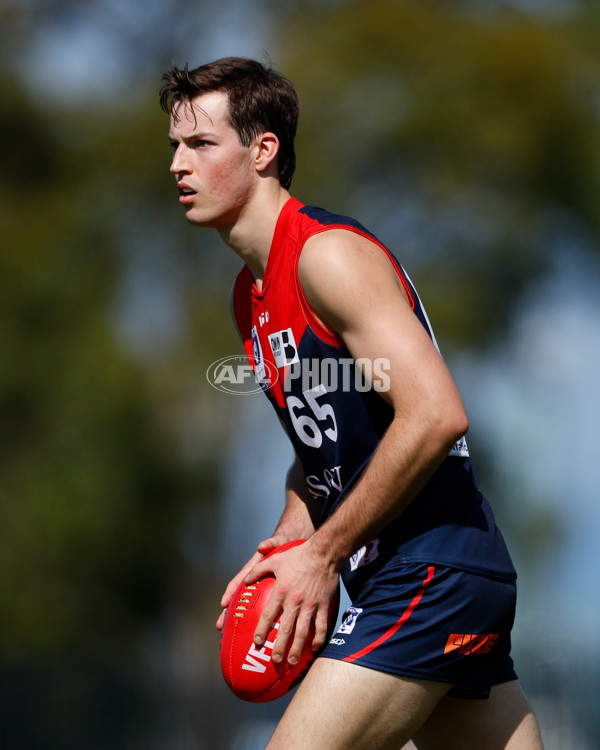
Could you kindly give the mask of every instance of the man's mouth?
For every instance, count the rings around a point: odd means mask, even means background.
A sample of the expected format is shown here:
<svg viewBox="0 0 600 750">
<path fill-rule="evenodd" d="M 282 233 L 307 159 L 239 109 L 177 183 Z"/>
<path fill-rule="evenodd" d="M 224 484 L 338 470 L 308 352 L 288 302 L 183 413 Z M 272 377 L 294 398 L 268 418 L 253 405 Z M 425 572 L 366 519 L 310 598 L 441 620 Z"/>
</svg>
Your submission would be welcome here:
<svg viewBox="0 0 600 750">
<path fill-rule="evenodd" d="M 186 204 L 192 202 L 197 192 L 187 186 L 183 186 L 179 185 L 179 202 L 182 204 Z"/>
</svg>

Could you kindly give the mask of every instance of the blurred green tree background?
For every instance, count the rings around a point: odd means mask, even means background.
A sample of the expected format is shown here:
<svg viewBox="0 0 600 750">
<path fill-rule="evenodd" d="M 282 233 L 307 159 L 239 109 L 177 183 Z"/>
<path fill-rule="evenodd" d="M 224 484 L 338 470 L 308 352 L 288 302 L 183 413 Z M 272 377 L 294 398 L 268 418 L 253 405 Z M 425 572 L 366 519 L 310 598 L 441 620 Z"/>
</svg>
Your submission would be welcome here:
<svg viewBox="0 0 600 750">
<path fill-rule="evenodd" d="M 203 2 L 193 9 L 178 0 L 159 0 L 143 12 L 134 3 L 14 0 L 0 7 L 0 628 L 0 693 L 7 708 L 1 729 L 5 748 L 229 748 L 214 719 L 225 705 L 214 682 L 216 639 L 211 629 L 221 587 L 230 571 L 215 571 L 223 459 L 239 406 L 210 388 L 204 376 L 209 363 L 240 348 L 228 316 L 227 294 L 238 264 L 213 236 L 185 226 L 168 170 L 167 122 L 156 101 L 162 71 L 173 62 L 206 63 L 206 53 L 265 55 L 295 83 L 303 102 L 294 193 L 303 200 L 356 216 L 393 248 L 416 281 L 445 352 L 483 351 L 509 332 L 517 299 L 548 267 L 555 236 L 566 236 L 594 257 L 600 246 L 600 10 L 597 2 L 555 4 L 555 13 L 528 13 L 511 2 L 296 1 L 243 3 L 225 0 L 218 11 Z M 93 77 L 75 92 L 67 79 L 42 87 L 44 43 L 90 24 L 106 46 L 99 48 L 98 75 L 112 52 L 126 64 L 104 86 Z M 160 650 L 177 612 L 199 634 L 191 688 L 161 681 Z M 522 518 L 531 554 L 543 554 L 554 538 L 552 518 Z M 258 15 L 257 42 L 248 41 L 239 31 L 209 42 L 218 18 L 221 33 L 235 14 L 246 17 Z M 190 522 L 195 530 L 195 555 L 186 553 Z M 195 726 L 185 733 L 177 723 L 183 717 Z"/>
</svg>

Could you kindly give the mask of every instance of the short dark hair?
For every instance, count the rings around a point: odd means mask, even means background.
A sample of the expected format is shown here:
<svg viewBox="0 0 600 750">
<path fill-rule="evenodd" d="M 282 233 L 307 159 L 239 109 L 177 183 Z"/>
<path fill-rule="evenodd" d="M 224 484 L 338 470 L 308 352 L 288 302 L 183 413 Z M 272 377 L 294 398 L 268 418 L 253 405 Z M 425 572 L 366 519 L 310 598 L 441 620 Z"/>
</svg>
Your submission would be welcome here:
<svg viewBox="0 0 600 750">
<path fill-rule="evenodd" d="M 249 146 L 253 138 L 264 132 L 272 132 L 279 138 L 278 166 L 280 183 L 286 190 L 290 186 L 295 168 L 294 142 L 299 114 L 298 96 L 293 86 L 284 76 L 259 62 L 248 58 L 228 57 L 189 70 L 187 63 L 183 69 L 173 67 L 161 77 L 164 82 L 160 92 L 160 103 L 163 110 L 172 116 L 180 102 L 191 103 L 197 96 L 214 91 L 223 91 L 229 96 L 229 123 L 236 132 L 242 145 Z"/>
</svg>

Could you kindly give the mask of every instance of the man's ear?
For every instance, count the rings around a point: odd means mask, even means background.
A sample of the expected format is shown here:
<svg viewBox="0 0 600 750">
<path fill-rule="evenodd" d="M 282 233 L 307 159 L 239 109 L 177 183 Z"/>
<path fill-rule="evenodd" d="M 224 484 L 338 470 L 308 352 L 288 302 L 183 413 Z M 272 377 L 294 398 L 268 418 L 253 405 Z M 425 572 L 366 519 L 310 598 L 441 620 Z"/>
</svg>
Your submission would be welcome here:
<svg viewBox="0 0 600 750">
<path fill-rule="evenodd" d="M 266 132 L 260 135 L 256 140 L 256 153 L 255 164 L 257 171 L 264 172 L 270 165 L 275 165 L 275 161 L 279 151 L 279 139 L 274 133 Z"/>
</svg>

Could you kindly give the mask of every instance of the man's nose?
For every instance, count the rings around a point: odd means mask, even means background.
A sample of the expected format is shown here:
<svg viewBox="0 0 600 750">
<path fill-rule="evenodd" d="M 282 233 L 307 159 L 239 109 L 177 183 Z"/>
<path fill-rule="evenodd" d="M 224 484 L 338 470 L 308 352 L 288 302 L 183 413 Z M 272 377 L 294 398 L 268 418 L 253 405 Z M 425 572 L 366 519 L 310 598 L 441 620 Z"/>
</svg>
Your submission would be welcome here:
<svg viewBox="0 0 600 750">
<path fill-rule="evenodd" d="M 189 165 L 185 156 L 181 143 L 176 149 L 173 154 L 170 170 L 175 175 L 188 172 L 190 171 Z"/>
</svg>

